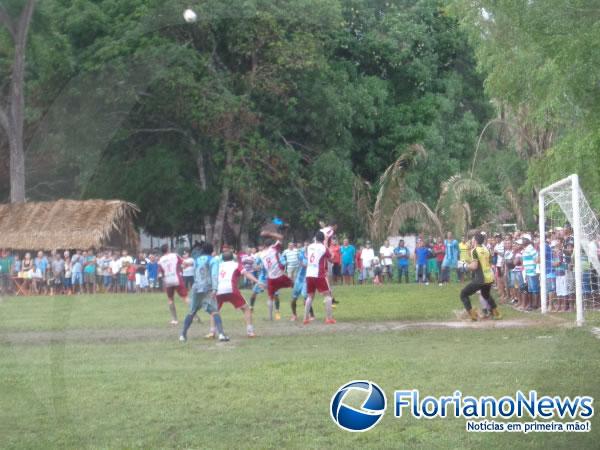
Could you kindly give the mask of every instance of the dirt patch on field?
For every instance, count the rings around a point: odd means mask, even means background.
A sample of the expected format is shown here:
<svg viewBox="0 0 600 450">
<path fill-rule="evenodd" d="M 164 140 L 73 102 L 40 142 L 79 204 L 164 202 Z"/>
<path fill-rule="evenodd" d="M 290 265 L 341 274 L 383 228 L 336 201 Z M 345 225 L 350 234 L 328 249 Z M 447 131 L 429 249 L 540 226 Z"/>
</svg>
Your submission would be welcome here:
<svg viewBox="0 0 600 450">
<path fill-rule="evenodd" d="M 315 321 L 306 326 L 296 322 L 292 323 L 283 321 L 277 322 L 264 321 L 259 319 L 255 324 L 258 335 L 264 337 L 348 333 L 383 333 L 393 331 L 428 329 L 503 329 L 541 327 L 548 326 L 541 320 L 517 319 L 493 321 L 489 320 L 475 322 L 459 321 L 440 321 L 420 322 L 398 321 L 368 322 L 339 322 L 333 325 L 326 325 L 319 321 Z M 9 332 L 0 333 L 0 344 L 41 345 L 60 343 L 98 343 L 137 342 L 159 340 L 177 340 L 179 335 L 180 327 L 167 326 L 160 328 L 96 329 L 72 329 L 61 331 L 31 331 Z M 232 338 L 244 338 L 244 326 L 240 323 L 226 323 L 226 330 Z M 188 335 L 193 341 L 207 331 L 208 324 L 193 324 Z"/>
</svg>

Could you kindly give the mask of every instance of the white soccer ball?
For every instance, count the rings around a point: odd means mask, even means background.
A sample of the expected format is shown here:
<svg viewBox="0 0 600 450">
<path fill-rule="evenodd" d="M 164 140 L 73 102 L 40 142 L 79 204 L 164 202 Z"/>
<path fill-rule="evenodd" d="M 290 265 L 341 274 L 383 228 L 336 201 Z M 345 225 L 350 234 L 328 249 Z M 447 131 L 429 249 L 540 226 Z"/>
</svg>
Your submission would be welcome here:
<svg viewBox="0 0 600 450">
<path fill-rule="evenodd" d="M 192 10 L 190 9 L 186 9 L 183 14 L 184 20 L 188 23 L 192 23 L 196 22 L 197 18 L 197 14 Z"/>
</svg>

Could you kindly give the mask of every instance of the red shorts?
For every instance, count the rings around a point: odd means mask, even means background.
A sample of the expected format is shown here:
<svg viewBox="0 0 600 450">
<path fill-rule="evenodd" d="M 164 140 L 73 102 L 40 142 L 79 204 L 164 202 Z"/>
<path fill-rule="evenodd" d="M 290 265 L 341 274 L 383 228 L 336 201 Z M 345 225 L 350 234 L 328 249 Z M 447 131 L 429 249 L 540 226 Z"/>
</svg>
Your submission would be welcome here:
<svg viewBox="0 0 600 450">
<path fill-rule="evenodd" d="M 217 295 L 218 310 L 221 310 L 223 303 L 227 302 L 231 303 L 235 309 L 243 308 L 242 307 L 248 304 L 243 297 L 240 292 L 235 292 L 231 293 Z"/>
<path fill-rule="evenodd" d="M 307 293 L 308 295 L 312 295 L 318 290 L 320 294 L 324 294 L 330 291 L 329 283 L 326 277 L 321 278 L 313 277 L 306 277 Z"/>
<path fill-rule="evenodd" d="M 184 284 L 180 284 L 177 286 L 166 287 L 165 290 L 168 298 L 170 299 L 174 298 L 174 293 L 177 292 L 180 297 L 185 299 L 188 295 L 188 291 Z"/>
<path fill-rule="evenodd" d="M 271 300 L 275 293 L 280 289 L 285 288 L 289 288 L 293 287 L 293 283 L 291 279 L 285 275 L 279 277 L 274 279 L 267 279 L 267 285 L 268 295 Z"/>
</svg>

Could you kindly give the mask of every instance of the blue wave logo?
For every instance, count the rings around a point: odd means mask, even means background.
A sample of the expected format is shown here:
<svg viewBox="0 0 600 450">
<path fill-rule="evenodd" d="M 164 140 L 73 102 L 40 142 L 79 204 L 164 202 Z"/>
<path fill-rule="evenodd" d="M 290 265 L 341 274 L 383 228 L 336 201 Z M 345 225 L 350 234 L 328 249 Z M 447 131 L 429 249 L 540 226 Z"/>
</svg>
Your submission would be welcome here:
<svg viewBox="0 0 600 450">
<path fill-rule="evenodd" d="M 330 412 L 332 420 L 341 428 L 347 431 L 354 432 L 364 432 L 369 430 L 375 426 L 381 419 L 385 412 L 387 404 L 386 396 L 381 388 L 376 384 L 370 381 L 362 380 L 354 380 L 338 389 L 331 399 Z M 347 398 L 352 393 L 358 393 L 367 397 L 359 408 L 346 404 Z"/>
</svg>

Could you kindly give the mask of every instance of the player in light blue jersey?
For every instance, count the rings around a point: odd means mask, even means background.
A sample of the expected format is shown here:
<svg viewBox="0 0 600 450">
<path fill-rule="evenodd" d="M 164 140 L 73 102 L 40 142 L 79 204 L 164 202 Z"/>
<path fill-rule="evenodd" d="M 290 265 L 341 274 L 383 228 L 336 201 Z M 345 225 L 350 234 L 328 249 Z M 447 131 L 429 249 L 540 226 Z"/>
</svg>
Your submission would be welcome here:
<svg viewBox="0 0 600 450">
<path fill-rule="evenodd" d="M 306 252 L 309 242 L 305 240 L 303 248 L 299 250 L 299 269 L 295 281 L 292 293 L 291 307 L 292 311 L 291 321 L 297 321 L 297 300 L 301 295 L 306 303 L 307 298 L 306 275 L 307 260 L 306 256 Z M 314 312 L 311 305 L 310 312 L 310 320 L 314 320 Z"/>
<path fill-rule="evenodd" d="M 192 300 L 190 304 L 189 312 L 185 319 L 182 331 L 179 338 L 181 342 L 187 341 L 187 332 L 191 325 L 199 309 L 205 310 L 211 317 L 211 324 L 215 329 L 210 337 L 214 337 L 216 331 L 218 331 L 219 341 L 225 342 L 230 340 L 224 333 L 222 322 L 218 309 L 216 299 L 216 289 L 217 285 L 214 282 L 218 272 L 218 259 L 211 256 L 213 249 L 211 244 L 205 243 L 202 247 L 200 253 L 195 259 L 195 268 Z"/>
</svg>

